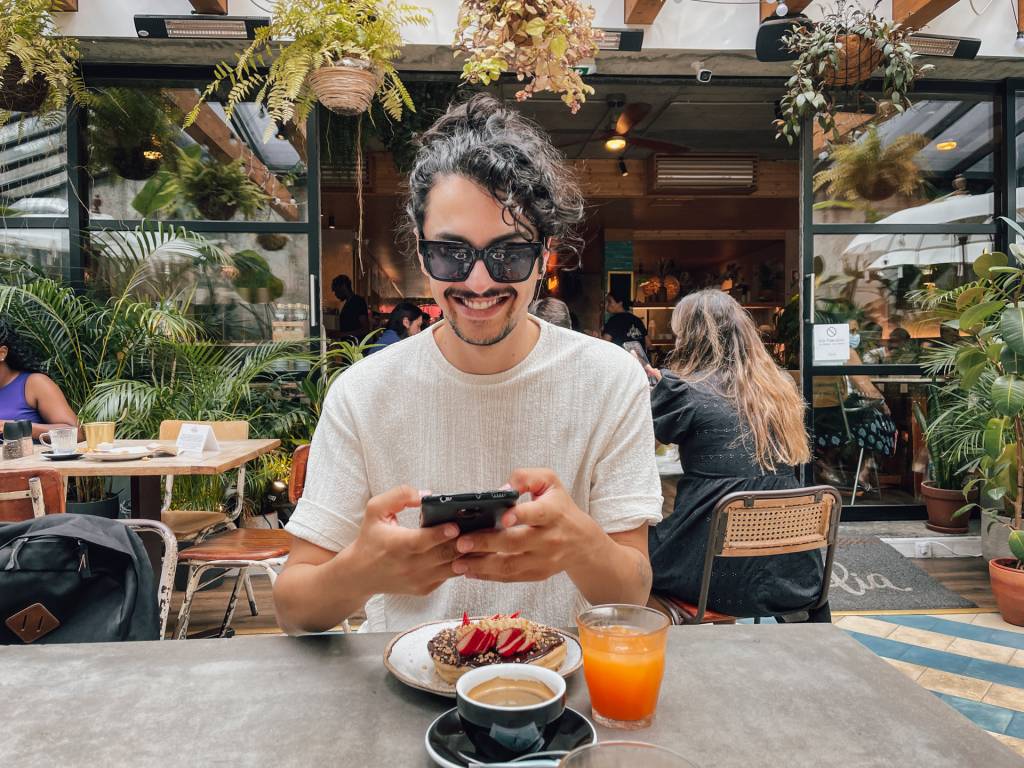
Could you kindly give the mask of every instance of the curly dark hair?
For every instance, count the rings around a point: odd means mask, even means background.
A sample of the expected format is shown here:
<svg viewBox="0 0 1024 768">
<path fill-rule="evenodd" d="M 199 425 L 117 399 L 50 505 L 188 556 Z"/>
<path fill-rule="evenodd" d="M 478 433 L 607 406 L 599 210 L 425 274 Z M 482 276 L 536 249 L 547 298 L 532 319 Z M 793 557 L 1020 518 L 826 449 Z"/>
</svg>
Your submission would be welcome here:
<svg viewBox="0 0 1024 768">
<path fill-rule="evenodd" d="M 12 370 L 20 372 L 40 372 L 41 368 L 34 350 L 19 338 L 7 318 L 0 317 L 0 346 L 6 346 L 8 351 L 5 361 Z"/>
<path fill-rule="evenodd" d="M 584 200 L 574 172 L 541 128 L 491 95 L 480 92 L 465 102 L 453 106 L 418 138 L 419 148 L 409 179 L 409 191 L 406 204 L 407 220 L 404 233 L 408 238 L 422 232 L 427 196 L 439 177 L 458 175 L 476 182 L 490 193 L 510 215 L 518 230 L 522 232 L 524 221 L 535 227 L 541 238 L 555 237 L 558 249 L 579 252 L 579 240 L 574 230 L 584 217 Z"/>
</svg>

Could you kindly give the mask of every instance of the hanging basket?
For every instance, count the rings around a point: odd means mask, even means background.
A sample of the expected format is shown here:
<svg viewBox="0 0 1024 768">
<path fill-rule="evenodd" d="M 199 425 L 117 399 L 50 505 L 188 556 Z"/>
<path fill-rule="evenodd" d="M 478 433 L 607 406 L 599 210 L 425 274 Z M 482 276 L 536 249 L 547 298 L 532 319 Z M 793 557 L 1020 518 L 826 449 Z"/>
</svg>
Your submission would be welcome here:
<svg viewBox="0 0 1024 768">
<path fill-rule="evenodd" d="M 277 233 L 262 233 L 256 236 L 257 243 L 266 251 L 278 251 L 282 249 L 287 245 L 288 239 L 286 235 Z"/>
<path fill-rule="evenodd" d="M 343 115 L 352 116 L 362 114 L 370 108 L 373 97 L 380 85 L 380 79 L 377 74 L 368 69 L 353 66 L 334 65 L 322 67 L 310 74 L 308 80 L 310 86 L 322 104 L 333 112 Z"/>
<path fill-rule="evenodd" d="M 113 168 L 122 178 L 130 180 L 146 180 L 155 174 L 160 168 L 162 160 L 160 146 L 155 140 L 144 140 L 139 146 L 127 147 L 118 146 L 111 149 L 110 154 L 110 164 Z"/>
<path fill-rule="evenodd" d="M 845 34 L 837 37 L 837 43 L 840 47 L 838 54 L 838 68 L 827 66 L 823 77 L 827 85 L 838 87 L 846 87 L 856 85 L 867 80 L 882 61 L 882 53 L 874 43 L 866 40 L 857 34 Z"/>
<path fill-rule="evenodd" d="M 874 174 L 870 178 L 858 179 L 854 184 L 854 190 L 861 199 L 875 202 L 885 200 L 895 195 L 898 189 L 898 182 L 886 175 Z"/>
<path fill-rule="evenodd" d="M 38 111 L 42 106 L 46 98 L 48 91 L 46 80 L 41 74 L 37 74 L 27 83 L 19 83 L 26 73 L 17 58 L 12 58 L 9 64 L 0 76 L 0 109 L 6 111 L 32 114 Z"/>
<path fill-rule="evenodd" d="M 238 208 L 237 203 L 224 203 L 212 198 L 202 198 L 194 201 L 194 205 L 205 220 L 223 221 L 230 220 L 235 214 Z"/>
</svg>

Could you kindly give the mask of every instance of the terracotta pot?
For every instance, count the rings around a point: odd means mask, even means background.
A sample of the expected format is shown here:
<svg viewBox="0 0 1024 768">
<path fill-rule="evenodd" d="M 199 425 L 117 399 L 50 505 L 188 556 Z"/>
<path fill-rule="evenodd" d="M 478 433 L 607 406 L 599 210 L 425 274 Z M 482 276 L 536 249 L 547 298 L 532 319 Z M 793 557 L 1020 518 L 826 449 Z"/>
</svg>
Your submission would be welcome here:
<svg viewBox="0 0 1024 768">
<path fill-rule="evenodd" d="M 48 89 L 45 79 L 40 73 L 27 83 L 17 82 L 26 74 L 17 58 L 12 58 L 8 66 L 0 74 L 2 81 L 0 85 L 0 110 L 25 113 L 34 113 L 39 110 L 46 98 Z"/>
<path fill-rule="evenodd" d="M 868 79 L 881 62 L 883 53 L 872 43 L 864 40 L 861 36 L 854 34 L 839 35 L 837 41 L 841 46 L 838 58 L 838 68 L 827 67 L 824 74 L 824 80 L 828 85 L 841 87 L 855 85 Z"/>
<path fill-rule="evenodd" d="M 944 533 L 966 533 L 970 516 L 969 512 L 954 518 L 954 513 L 968 502 L 961 490 L 949 490 L 937 488 L 926 482 L 921 483 L 921 495 L 925 500 L 928 518 L 927 528 L 934 531 Z"/>
<path fill-rule="evenodd" d="M 1012 558 L 999 558 L 989 562 L 990 581 L 992 590 L 1001 614 L 1004 621 L 1017 626 L 1024 626 L 1024 570 L 1018 570 L 1015 566 L 1019 562 Z"/>
</svg>

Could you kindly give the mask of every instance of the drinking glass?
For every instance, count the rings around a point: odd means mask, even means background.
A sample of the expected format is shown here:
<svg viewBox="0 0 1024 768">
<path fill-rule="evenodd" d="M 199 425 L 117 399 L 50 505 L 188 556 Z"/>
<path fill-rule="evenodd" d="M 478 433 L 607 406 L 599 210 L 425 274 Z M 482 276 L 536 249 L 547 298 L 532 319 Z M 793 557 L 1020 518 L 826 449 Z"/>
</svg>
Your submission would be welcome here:
<svg viewBox="0 0 1024 768">
<path fill-rule="evenodd" d="M 653 722 L 663 673 L 669 620 L 664 614 L 648 608 L 632 605 L 601 605 L 587 610 L 576 619 L 583 652 L 584 673 L 589 690 L 594 720 L 607 727 L 631 729 L 646 728 Z"/>
<path fill-rule="evenodd" d="M 40 442 L 45 445 L 51 447 L 53 454 L 58 455 L 70 454 L 75 453 L 77 446 L 77 438 L 78 430 L 75 428 L 59 428 L 50 430 L 40 436 Z"/>
<path fill-rule="evenodd" d="M 559 763 L 559 768 L 634 768 L 639 765 L 645 768 L 695 768 L 693 764 L 678 754 L 665 748 L 640 742 L 622 741 L 607 741 L 581 747 L 567 754 Z"/>
<path fill-rule="evenodd" d="M 93 422 L 84 424 L 84 430 L 88 451 L 95 451 L 100 443 L 113 443 L 115 438 L 115 422 L 108 422 Z"/>
</svg>

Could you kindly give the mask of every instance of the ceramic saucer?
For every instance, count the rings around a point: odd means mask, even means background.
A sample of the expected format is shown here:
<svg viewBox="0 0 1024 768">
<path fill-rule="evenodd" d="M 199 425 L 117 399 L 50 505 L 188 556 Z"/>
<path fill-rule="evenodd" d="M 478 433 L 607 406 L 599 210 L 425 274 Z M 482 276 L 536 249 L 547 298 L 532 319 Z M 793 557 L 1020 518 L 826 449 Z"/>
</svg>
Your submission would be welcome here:
<svg viewBox="0 0 1024 768">
<path fill-rule="evenodd" d="M 499 758 L 484 755 L 477 750 L 463 729 L 457 710 L 453 708 L 436 719 L 427 730 L 425 738 L 426 749 L 433 762 L 443 768 L 465 768 L 472 764 L 493 762 L 504 759 L 508 761 L 523 761 L 531 759 L 531 754 Z M 544 741 L 538 752 L 560 751 L 565 752 L 597 741 L 596 731 L 587 718 L 570 708 L 566 708 L 561 718 L 546 729 Z"/>
<path fill-rule="evenodd" d="M 78 459 L 84 456 L 84 454 L 79 452 L 64 454 L 54 454 L 50 452 L 42 452 L 40 455 L 49 460 L 54 461 L 66 461 Z"/>
</svg>

